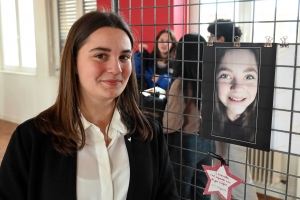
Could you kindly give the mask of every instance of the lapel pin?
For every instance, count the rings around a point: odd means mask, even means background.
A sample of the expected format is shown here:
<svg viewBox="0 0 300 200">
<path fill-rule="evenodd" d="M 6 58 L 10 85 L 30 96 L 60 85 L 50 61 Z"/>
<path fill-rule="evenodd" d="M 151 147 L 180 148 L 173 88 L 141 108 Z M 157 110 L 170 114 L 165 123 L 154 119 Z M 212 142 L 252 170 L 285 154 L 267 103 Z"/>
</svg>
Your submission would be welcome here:
<svg viewBox="0 0 300 200">
<path fill-rule="evenodd" d="M 131 143 L 131 137 L 130 137 L 128 139 Z"/>
</svg>

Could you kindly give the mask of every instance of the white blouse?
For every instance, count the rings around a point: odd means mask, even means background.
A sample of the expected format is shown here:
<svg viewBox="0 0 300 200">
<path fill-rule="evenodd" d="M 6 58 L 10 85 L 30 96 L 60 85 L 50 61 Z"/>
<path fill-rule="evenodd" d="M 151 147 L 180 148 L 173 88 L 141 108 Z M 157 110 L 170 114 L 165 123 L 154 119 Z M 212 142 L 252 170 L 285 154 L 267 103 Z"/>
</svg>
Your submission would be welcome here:
<svg viewBox="0 0 300 200">
<path fill-rule="evenodd" d="M 109 129 L 108 137 L 112 139 L 108 147 L 106 147 L 103 133 L 100 130 L 100 128 L 89 122 L 82 115 L 81 118 L 86 136 L 86 144 L 82 150 L 78 151 L 77 158 L 77 200 L 126 200 L 129 185 L 130 171 L 129 160 L 127 150 L 124 139 L 124 135 L 129 132 L 121 120 L 120 114 L 116 108 Z"/>
</svg>

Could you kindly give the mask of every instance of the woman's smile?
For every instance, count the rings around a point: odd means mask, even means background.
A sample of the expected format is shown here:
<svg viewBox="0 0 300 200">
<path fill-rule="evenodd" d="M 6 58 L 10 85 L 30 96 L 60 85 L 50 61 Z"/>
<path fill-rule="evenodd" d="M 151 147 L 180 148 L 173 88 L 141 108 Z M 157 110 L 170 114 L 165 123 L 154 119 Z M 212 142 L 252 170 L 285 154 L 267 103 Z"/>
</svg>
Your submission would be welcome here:
<svg viewBox="0 0 300 200">
<path fill-rule="evenodd" d="M 123 80 L 115 79 L 108 79 L 100 81 L 111 86 L 115 86 L 119 85 L 122 81 Z"/>
<path fill-rule="evenodd" d="M 235 102 L 242 102 L 246 100 L 246 98 L 242 98 L 232 97 L 228 97 L 230 101 Z"/>
</svg>

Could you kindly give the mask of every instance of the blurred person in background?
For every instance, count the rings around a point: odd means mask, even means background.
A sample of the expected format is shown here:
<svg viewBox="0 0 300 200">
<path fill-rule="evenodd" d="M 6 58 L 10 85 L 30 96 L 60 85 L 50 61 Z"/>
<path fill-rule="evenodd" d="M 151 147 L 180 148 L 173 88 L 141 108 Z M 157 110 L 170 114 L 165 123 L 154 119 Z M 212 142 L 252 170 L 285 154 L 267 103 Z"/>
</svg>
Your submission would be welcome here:
<svg viewBox="0 0 300 200">
<path fill-rule="evenodd" d="M 204 189 L 207 183 L 207 177 L 203 169 L 202 165 L 212 165 L 212 158 L 206 152 L 215 152 L 215 145 L 214 141 L 204 139 L 199 137 L 200 125 L 201 86 L 202 72 L 202 65 L 203 43 L 206 40 L 201 36 L 197 34 L 185 34 L 179 41 L 175 61 L 174 73 L 173 76 L 174 80 L 170 88 L 163 118 L 163 122 L 164 132 L 169 145 L 170 158 L 173 164 L 174 174 L 179 195 L 184 199 L 203 200 L 209 200 L 211 195 L 203 195 Z"/>
<path fill-rule="evenodd" d="M 148 45 L 144 44 L 143 43 L 139 44 L 139 49 L 134 55 L 135 64 L 137 77 L 139 86 L 141 90 L 152 88 L 157 86 L 167 91 L 170 87 L 173 70 L 173 61 L 175 57 L 177 46 L 177 39 L 175 33 L 170 29 L 163 29 L 158 33 L 156 37 L 154 50 L 150 54 L 148 51 Z"/>
<path fill-rule="evenodd" d="M 217 20 L 210 24 L 209 25 L 207 29 L 207 30 L 210 34 L 211 37 L 215 37 L 216 38 L 216 42 L 232 42 L 236 36 L 239 37 L 243 36 L 242 35 L 242 32 L 240 28 L 235 26 L 233 22 L 231 20 L 227 19 L 217 19 Z"/>
</svg>

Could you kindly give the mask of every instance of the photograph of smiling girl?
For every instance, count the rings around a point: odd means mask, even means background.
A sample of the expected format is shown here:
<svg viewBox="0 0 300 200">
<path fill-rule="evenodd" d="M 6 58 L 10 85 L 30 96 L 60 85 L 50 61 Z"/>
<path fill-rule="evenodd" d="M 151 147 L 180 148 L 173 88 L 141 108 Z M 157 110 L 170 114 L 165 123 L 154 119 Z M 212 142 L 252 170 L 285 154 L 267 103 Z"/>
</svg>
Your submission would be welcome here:
<svg viewBox="0 0 300 200">
<path fill-rule="evenodd" d="M 215 73 L 214 103 L 213 114 L 213 126 L 212 135 L 224 137 L 230 139 L 246 142 L 255 143 L 257 130 L 257 116 L 258 112 L 257 108 L 258 96 L 257 94 L 258 88 L 260 57 L 260 48 L 230 48 L 232 49 L 224 48 L 216 48 L 216 60 L 217 58 Z"/>
<path fill-rule="evenodd" d="M 270 150 L 272 118 L 276 53 L 276 44 L 271 47 L 264 47 L 264 43 L 241 43 L 241 47 L 234 47 L 232 43 L 216 43 L 212 46 L 204 46 L 203 65 L 203 73 L 201 91 L 201 128 L 200 137 L 228 143 L 249 147 L 266 151 Z"/>
</svg>

